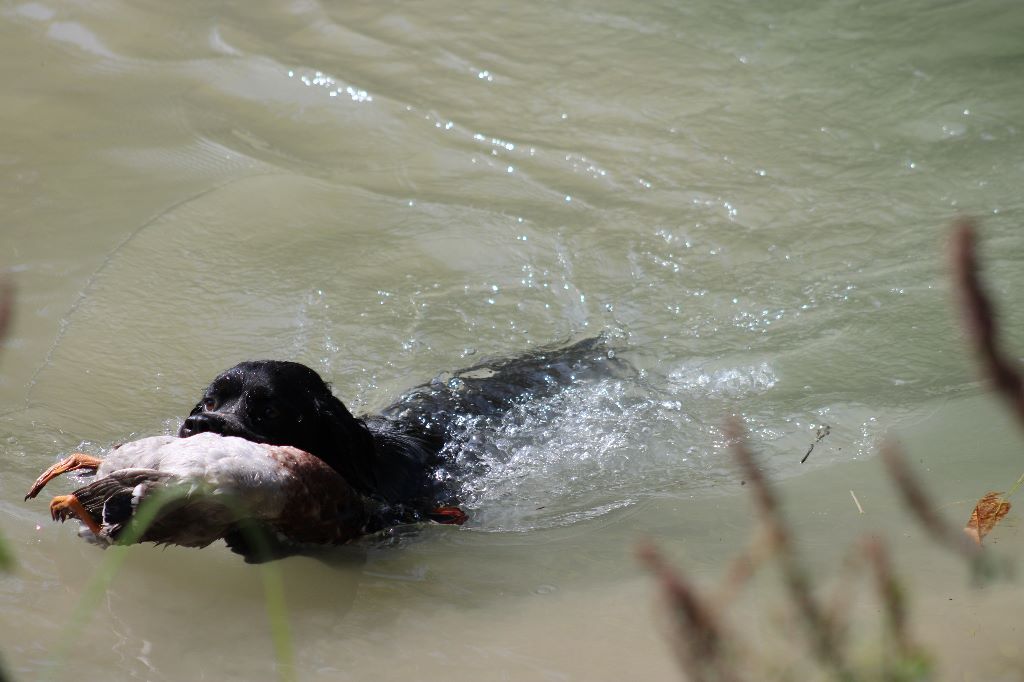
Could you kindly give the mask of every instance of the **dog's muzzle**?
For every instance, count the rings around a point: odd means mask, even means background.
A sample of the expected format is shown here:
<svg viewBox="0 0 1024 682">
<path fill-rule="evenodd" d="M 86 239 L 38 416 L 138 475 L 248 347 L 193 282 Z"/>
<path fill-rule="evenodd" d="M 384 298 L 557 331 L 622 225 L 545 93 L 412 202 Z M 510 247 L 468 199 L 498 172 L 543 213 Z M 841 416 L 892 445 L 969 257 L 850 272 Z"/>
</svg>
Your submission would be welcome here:
<svg viewBox="0 0 1024 682">
<path fill-rule="evenodd" d="M 215 433 L 226 436 L 235 436 L 256 442 L 265 442 L 265 438 L 249 429 L 237 420 L 225 415 L 214 412 L 210 413 L 204 412 L 186 418 L 179 430 L 178 437 L 185 438 L 205 432 Z"/>
</svg>

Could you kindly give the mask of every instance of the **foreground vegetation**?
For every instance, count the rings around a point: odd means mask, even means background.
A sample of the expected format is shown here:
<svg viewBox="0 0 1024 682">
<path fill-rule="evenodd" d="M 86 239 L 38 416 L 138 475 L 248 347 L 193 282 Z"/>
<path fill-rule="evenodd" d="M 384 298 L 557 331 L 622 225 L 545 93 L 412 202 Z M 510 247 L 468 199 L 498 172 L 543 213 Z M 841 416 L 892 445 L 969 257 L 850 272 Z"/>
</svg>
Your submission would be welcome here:
<svg viewBox="0 0 1024 682">
<path fill-rule="evenodd" d="M 675 629 L 669 639 L 690 682 L 730 682 L 764 677 L 764 670 L 778 666 L 775 661 L 757 659 L 729 625 L 730 608 L 742 588 L 764 564 L 775 562 L 783 585 L 789 616 L 804 634 L 800 645 L 820 678 L 851 682 L 863 680 L 913 681 L 934 678 L 937 658 L 916 644 L 910 632 L 906 590 L 893 569 L 889 547 L 879 535 L 868 535 L 849 550 L 841 574 L 846 577 L 827 599 L 797 551 L 791 524 L 786 520 L 778 494 L 762 472 L 737 420 L 731 419 L 725 428 L 738 464 L 752 490 L 760 525 L 748 548 L 733 560 L 721 584 L 714 588 L 702 587 L 678 567 L 671 566 L 654 547 L 645 545 L 638 550 L 641 559 L 655 575 L 667 600 Z M 898 446 L 888 441 L 879 448 L 888 476 L 917 524 L 941 547 L 964 560 L 978 585 L 1009 574 L 982 540 L 1011 510 L 1009 499 L 1024 483 L 1023 474 L 1007 493 L 987 492 L 978 502 L 962 529 L 953 525 L 944 517 Z M 982 286 L 975 251 L 975 228 L 968 220 L 955 224 L 949 248 L 953 281 L 967 333 L 983 375 L 1024 427 L 1024 377 L 1018 364 L 1000 348 L 996 313 Z M 884 650 L 864 656 L 862 644 L 850 636 L 853 575 L 867 571 L 873 579 L 873 593 L 881 620 L 873 630 L 883 629 Z"/>
</svg>

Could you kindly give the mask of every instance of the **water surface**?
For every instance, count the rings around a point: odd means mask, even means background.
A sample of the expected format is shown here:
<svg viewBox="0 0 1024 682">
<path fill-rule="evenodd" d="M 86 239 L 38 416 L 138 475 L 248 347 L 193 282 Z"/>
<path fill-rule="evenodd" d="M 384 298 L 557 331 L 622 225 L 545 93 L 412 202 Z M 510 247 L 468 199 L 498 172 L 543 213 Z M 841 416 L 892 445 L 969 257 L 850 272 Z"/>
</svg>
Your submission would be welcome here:
<svg viewBox="0 0 1024 682">
<path fill-rule="evenodd" d="M 587 382 L 476 432 L 502 453 L 464 484 L 473 522 L 462 529 L 433 527 L 350 548 L 339 568 L 300 558 L 283 562 L 301 679 L 670 679 L 675 671 L 652 589 L 631 554 L 639 537 L 654 537 L 679 564 L 711 581 L 751 533 L 746 495 L 720 433 L 724 414 L 740 414 L 766 467 L 785 483 L 808 556 L 824 572 L 860 532 L 887 527 L 901 542 L 902 564 L 920 583 L 917 606 L 926 639 L 943 651 L 970 635 L 943 673 L 999 664 L 999 627 L 1021 595 L 1017 584 L 1000 587 L 1002 598 L 968 590 L 962 568 L 941 559 L 902 516 L 874 456 L 882 434 L 900 432 L 954 518 L 966 518 L 970 500 L 1019 476 L 1021 437 L 980 391 L 951 312 L 942 246 L 949 221 L 962 212 L 982 218 L 984 258 L 1010 342 L 1024 349 L 1022 242 L 1024 14 L 1011 2 L 800 3 L 671 2 L 462 3 L 127 3 L 10 3 L 0 5 L 1 264 L 18 286 L 18 321 L 0 359 L 0 527 L 20 560 L 18 573 L 0 579 L 3 656 L 15 679 L 38 678 L 101 553 L 49 521 L 43 504 L 20 502 L 30 481 L 59 455 L 174 429 L 212 375 L 244 358 L 273 357 L 303 361 L 320 371 L 357 413 L 382 408 L 409 387 L 488 358 L 605 332 L 641 376 Z M 193 551 L 138 548 L 71 653 L 83 679 L 271 679 L 274 662 L 258 573 L 221 548 Z M 1008 525 L 998 546 L 1012 551 L 1020 528 Z M 799 461 L 825 425 L 831 429 L 804 465 Z M 853 487 L 867 510 L 861 517 L 848 496 Z"/>
</svg>

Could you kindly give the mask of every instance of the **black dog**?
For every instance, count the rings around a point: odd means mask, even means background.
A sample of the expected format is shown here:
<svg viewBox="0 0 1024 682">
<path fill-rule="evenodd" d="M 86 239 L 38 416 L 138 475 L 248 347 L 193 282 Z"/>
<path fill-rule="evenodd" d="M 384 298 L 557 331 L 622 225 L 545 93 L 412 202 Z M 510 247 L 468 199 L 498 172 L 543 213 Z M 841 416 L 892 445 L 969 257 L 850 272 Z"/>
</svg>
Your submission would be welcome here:
<svg viewBox="0 0 1024 682">
<path fill-rule="evenodd" d="M 374 524 L 377 528 L 435 517 L 436 510 L 449 510 L 459 502 L 450 483 L 454 461 L 452 445 L 465 418 L 496 418 L 518 403 L 553 395 L 579 379 L 607 376 L 627 366 L 612 351 L 602 336 L 564 347 L 543 349 L 515 358 L 483 363 L 455 373 L 448 381 L 437 380 L 418 386 L 376 415 L 354 417 L 315 371 L 299 363 L 269 360 L 243 362 L 216 377 L 180 428 L 180 438 L 207 431 L 273 444 L 294 446 L 316 455 L 336 470 L 357 490 L 381 504 L 380 517 Z"/>
</svg>

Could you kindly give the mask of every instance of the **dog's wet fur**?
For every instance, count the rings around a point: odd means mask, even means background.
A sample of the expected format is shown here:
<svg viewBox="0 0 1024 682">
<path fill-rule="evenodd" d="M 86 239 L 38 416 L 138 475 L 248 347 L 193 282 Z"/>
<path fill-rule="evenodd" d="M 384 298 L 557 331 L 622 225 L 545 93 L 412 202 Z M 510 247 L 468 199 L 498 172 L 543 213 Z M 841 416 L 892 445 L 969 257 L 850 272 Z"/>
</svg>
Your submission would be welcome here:
<svg viewBox="0 0 1024 682">
<path fill-rule="evenodd" d="M 432 509 L 459 504 L 451 483 L 454 465 L 450 443 L 457 435 L 459 423 L 473 417 L 496 418 L 518 404 L 552 396 L 578 381 L 621 373 L 626 364 L 614 355 L 605 337 L 594 337 L 566 346 L 539 349 L 517 357 L 485 362 L 454 373 L 446 380 L 437 379 L 414 388 L 377 414 L 354 416 L 315 371 L 299 363 L 275 360 L 243 361 L 215 378 L 179 429 L 180 438 L 203 432 L 214 432 L 269 444 L 294 446 L 315 455 L 335 469 L 359 492 L 381 503 L 382 512 L 375 525 L 379 527 L 428 519 Z"/>
</svg>

